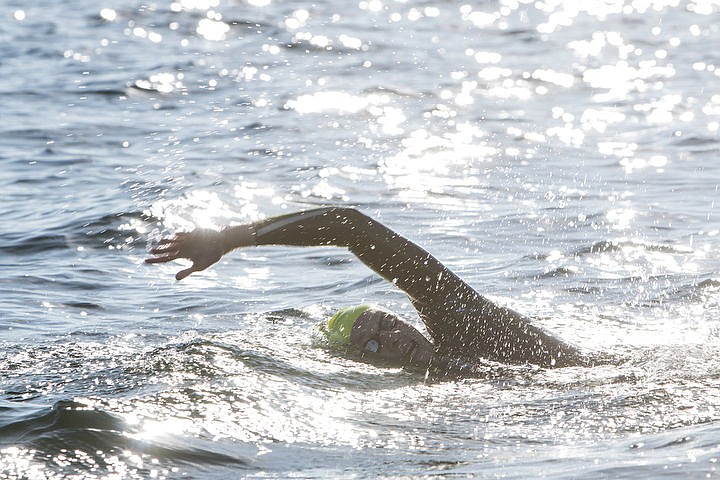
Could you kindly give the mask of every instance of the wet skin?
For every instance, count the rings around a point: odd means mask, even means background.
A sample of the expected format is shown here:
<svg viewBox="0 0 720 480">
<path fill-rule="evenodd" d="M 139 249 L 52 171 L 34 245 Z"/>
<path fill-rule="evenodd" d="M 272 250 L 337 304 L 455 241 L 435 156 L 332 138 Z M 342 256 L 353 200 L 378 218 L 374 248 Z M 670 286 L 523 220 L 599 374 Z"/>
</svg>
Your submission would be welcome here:
<svg viewBox="0 0 720 480">
<path fill-rule="evenodd" d="M 391 365 L 404 366 L 413 366 L 425 368 L 429 365 L 432 359 L 434 349 L 433 344 L 429 341 L 414 327 L 391 313 L 371 308 L 363 313 L 354 324 L 350 336 L 350 341 L 361 353 L 363 359 L 373 362 L 378 361 Z"/>
</svg>

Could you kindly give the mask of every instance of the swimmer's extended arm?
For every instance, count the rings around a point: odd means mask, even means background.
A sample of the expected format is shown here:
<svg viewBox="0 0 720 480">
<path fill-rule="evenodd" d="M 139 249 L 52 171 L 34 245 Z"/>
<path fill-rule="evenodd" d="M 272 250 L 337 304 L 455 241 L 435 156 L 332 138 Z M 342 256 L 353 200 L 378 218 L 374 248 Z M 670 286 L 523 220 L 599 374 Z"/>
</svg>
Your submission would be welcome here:
<svg viewBox="0 0 720 480">
<path fill-rule="evenodd" d="M 219 232 L 201 229 L 186 233 L 180 233 L 171 238 L 163 239 L 150 251 L 154 256 L 147 259 L 146 263 L 163 263 L 185 257 L 193 262 L 192 266 L 177 273 L 176 277 L 179 281 L 194 272 L 206 269 L 231 250 L 250 246 L 271 245 L 310 246 L 333 246 L 346 247 L 374 271 L 404 291 L 415 301 L 425 304 L 444 304 L 448 298 L 463 298 L 476 297 L 477 293 L 426 251 L 378 222 L 352 208 L 329 207 L 283 215 L 250 224 L 229 227 Z"/>
</svg>

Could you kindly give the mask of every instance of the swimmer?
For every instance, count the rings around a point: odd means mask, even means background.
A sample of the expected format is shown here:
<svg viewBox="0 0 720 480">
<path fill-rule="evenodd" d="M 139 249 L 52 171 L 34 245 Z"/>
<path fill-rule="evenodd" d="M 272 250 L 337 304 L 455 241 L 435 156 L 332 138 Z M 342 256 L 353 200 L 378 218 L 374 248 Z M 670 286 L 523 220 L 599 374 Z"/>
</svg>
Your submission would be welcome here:
<svg viewBox="0 0 720 480">
<path fill-rule="evenodd" d="M 228 252 L 240 248 L 267 245 L 346 247 L 371 269 L 406 293 L 424 324 L 431 339 L 427 338 L 412 325 L 390 312 L 366 305 L 345 308 L 330 319 L 323 329 L 332 344 L 347 345 L 360 354 L 364 361 L 384 365 L 436 371 L 462 370 L 464 365 L 491 362 L 519 365 L 528 364 L 546 368 L 594 364 L 592 360 L 574 347 L 554 337 L 531 323 L 528 318 L 510 309 L 497 305 L 481 295 L 426 251 L 377 221 L 352 208 L 328 207 L 283 215 L 248 224 L 228 227 L 220 231 L 200 229 L 160 240 L 146 263 L 163 263 L 183 258 L 191 260 L 191 266 L 178 272 L 175 279 L 181 280 L 191 274 L 209 268 Z"/>
</svg>

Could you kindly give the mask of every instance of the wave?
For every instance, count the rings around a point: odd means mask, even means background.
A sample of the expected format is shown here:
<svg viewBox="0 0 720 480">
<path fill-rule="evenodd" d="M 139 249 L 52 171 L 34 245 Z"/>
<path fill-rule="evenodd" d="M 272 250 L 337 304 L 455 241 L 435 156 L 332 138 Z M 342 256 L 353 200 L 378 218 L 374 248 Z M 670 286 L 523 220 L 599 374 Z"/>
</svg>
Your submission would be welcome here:
<svg viewBox="0 0 720 480">
<path fill-rule="evenodd" d="M 682 138 L 673 142 L 674 145 L 684 147 L 706 147 L 709 149 L 713 149 L 717 148 L 718 140 L 713 137 L 707 136 L 689 135 Z"/>
<path fill-rule="evenodd" d="M 665 291 L 660 294 L 650 298 L 647 302 L 652 305 L 663 304 L 670 302 L 699 302 L 706 303 L 709 296 L 717 294 L 720 290 L 720 280 L 713 278 L 709 278 L 700 281 L 688 283 L 680 286 L 676 288 Z"/>
<path fill-rule="evenodd" d="M 76 220 L 51 228 L 47 231 L 36 235 L 28 235 L 24 233 L 12 233 L 0 234 L 0 252 L 17 255 L 29 255 L 73 248 L 80 246 L 88 248 L 105 248 L 112 246 L 132 245 L 139 240 L 138 235 L 130 225 L 136 222 L 147 224 L 157 220 L 144 212 L 134 211 L 109 214 L 93 219 Z"/>
<path fill-rule="evenodd" d="M 80 466 L 97 472 L 97 467 L 116 465 L 123 462 L 148 476 L 159 465 L 175 464 L 214 466 L 224 465 L 239 468 L 250 468 L 251 462 L 245 457 L 220 451 L 210 439 L 199 439 L 175 438 L 165 435 L 160 439 L 144 439 L 138 437 L 138 429 L 118 414 L 108 412 L 80 402 L 69 400 L 61 400 L 54 403 L 50 408 L 42 407 L 0 426 L 0 444 L 6 452 L 9 447 L 31 450 L 38 460 L 52 457 L 65 459 L 55 463 L 61 472 L 63 466 L 70 467 L 75 471 Z M 151 460 L 143 467 L 142 459 Z"/>
<path fill-rule="evenodd" d="M 558 267 L 542 274 L 538 276 L 543 279 L 548 278 L 568 277 L 573 275 L 577 272 L 574 269 L 565 267 Z"/>
<path fill-rule="evenodd" d="M 691 252 L 688 249 L 664 244 L 660 244 L 628 239 L 621 240 L 600 240 L 588 246 L 581 247 L 572 252 L 572 255 L 576 257 L 621 251 L 626 248 L 640 248 L 649 252 L 653 252 L 671 254 L 686 254 Z"/>
</svg>

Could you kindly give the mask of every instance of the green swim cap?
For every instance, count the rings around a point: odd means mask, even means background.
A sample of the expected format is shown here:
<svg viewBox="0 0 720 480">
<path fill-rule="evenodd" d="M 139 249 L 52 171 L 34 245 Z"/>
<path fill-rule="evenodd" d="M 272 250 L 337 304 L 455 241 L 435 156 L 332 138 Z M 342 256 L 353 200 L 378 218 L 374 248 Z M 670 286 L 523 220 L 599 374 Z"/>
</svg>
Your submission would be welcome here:
<svg viewBox="0 0 720 480">
<path fill-rule="evenodd" d="M 328 322 L 326 327 L 323 331 L 331 344 L 340 345 L 345 345 L 349 343 L 351 331 L 356 321 L 364 312 L 370 308 L 370 305 L 360 305 L 356 306 L 347 307 L 337 312 Z"/>
</svg>

